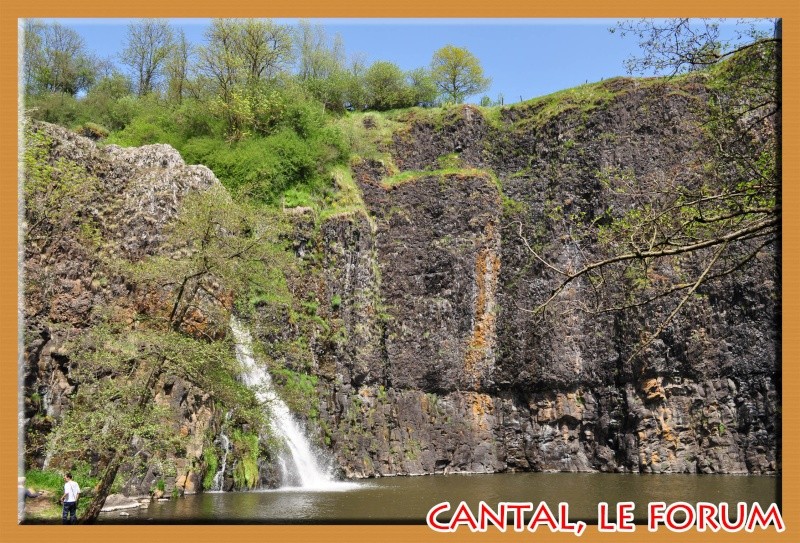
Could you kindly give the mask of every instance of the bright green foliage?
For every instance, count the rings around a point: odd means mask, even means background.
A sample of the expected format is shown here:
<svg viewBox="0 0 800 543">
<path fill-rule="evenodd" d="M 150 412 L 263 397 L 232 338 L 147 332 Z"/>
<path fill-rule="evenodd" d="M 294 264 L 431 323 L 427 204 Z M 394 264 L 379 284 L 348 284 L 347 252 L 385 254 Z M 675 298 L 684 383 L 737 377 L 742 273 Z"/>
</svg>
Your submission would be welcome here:
<svg viewBox="0 0 800 543">
<path fill-rule="evenodd" d="M 296 372 L 285 368 L 272 370 L 272 374 L 275 376 L 276 382 L 280 388 L 281 396 L 289 407 L 293 412 L 300 413 L 311 419 L 317 419 L 319 412 L 318 397 L 316 388 L 318 380 L 317 376 L 305 373 Z"/>
<path fill-rule="evenodd" d="M 106 143 L 130 146 L 139 146 L 146 145 L 156 142 L 167 143 L 177 148 L 180 144 L 180 136 L 174 132 L 174 125 L 171 125 L 166 117 L 158 115 L 158 111 L 151 111 L 131 120 L 124 130 L 113 135 L 105 141 Z"/>
<path fill-rule="evenodd" d="M 87 115 L 81 103 L 73 96 L 66 93 L 56 92 L 37 95 L 27 95 L 25 102 L 26 111 L 31 118 L 64 126 L 69 127 L 79 124 L 87 119 Z"/>
<path fill-rule="evenodd" d="M 286 255 L 276 242 L 284 227 L 280 215 L 272 210 L 260 209 L 233 201 L 222 187 L 216 186 L 202 193 L 195 193 L 187 196 L 177 220 L 170 226 L 168 244 L 181 255 L 158 255 L 141 262 L 122 266 L 142 289 L 156 291 L 169 289 L 169 313 L 165 317 L 172 329 L 180 329 L 188 313 L 195 305 L 201 295 L 218 299 L 232 292 L 245 301 L 270 289 L 273 285 L 267 270 L 274 268 L 281 269 L 285 264 Z M 225 315 L 213 313 L 225 311 L 223 304 L 216 305 L 208 304 L 210 322 L 226 328 L 228 320 Z"/>
<path fill-rule="evenodd" d="M 284 129 L 265 138 L 254 138 L 227 146 L 214 138 L 198 138 L 187 142 L 183 150 L 188 161 L 209 165 L 226 187 L 235 193 L 265 203 L 273 203 L 279 200 L 280 195 L 296 186 L 305 186 L 319 191 L 323 190 L 325 166 L 338 161 L 342 153 L 342 143 L 335 132 L 327 129 L 319 132 L 311 139 L 304 139 L 292 130 Z"/>
<path fill-rule="evenodd" d="M 43 470 L 28 470 L 25 474 L 25 486 L 37 490 L 48 490 L 54 493 L 57 500 L 63 494 L 64 480 L 64 473 L 54 469 L 47 469 Z M 73 473 L 73 476 L 81 488 L 87 487 L 87 483 Z"/>
<path fill-rule="evenodd" d="M 180 436 L 170 423 L 167 409 L 153 403 L 154 385 L 161 375 L 183 377 L 201 385 L 216 397 L 234 402 L 241 386 L 230 375 L 236 375 L 238 365 L 231 346 L 223 342 L 203 342 L 177 333 L 144 329 L 129 331 L 112 324 L 99 324 L 88 330 L 71 344 L 71 358 L 77 362 L 69 374 L 82 384 L 72 397 L 71 408 L 49 439 L 49 452 L 80 458 L 88 452 L 115 451 L 125 450 L 132 439 L 136 438 L 155 445 L 152 452 L 163 455 L 179 446 Z"/>
<path fill-rule="evenodd" d="M 129 457 L 132 444 L 148 450 L 148 464 L 163 464 L 161 473 L 174 472 L 174 467 L 169 466 L 171 454 L 180 454 L 184 448 L 180 431 L 174 426 L 171 409 L 155 402 L 157 384 L 162 377 L 184 378 L 196 384 L 235 410 L 240 406 L 246 409 L 256 402 L 253 394 L 232 378 L 239 368 L 231 345 L 224 342 L 200 341 L 178 333 L 157 329 L 140 328 L 133 330 L 114 324 L 101 323 L 86 330 L 66 347 L 72 362 L 70 377 L 80 383 L 60 423 L 48 437 L 48 449 L 56 462 L 66 459 L 87 458 L 103 466 L 97 492 L 87 510 L 89 520 L 96 518 L 124 459 Z M 250 424 L 257 423 L 260 419 L 254 418 Z"/>
<path fill-rule="evenodd" d="M 485 77 L 479 61 L 472 53 L 465 49 L 451 45 L 447 45 L 435 52 L 431 64 L 432 78 L 440 92 L 444 95 L 444 99 L 457 103 L 462 103 L 466 97 L 484 91 L 489 87 L 491 80 Z"/>
<path fill-rule="evenodd" d="M 127 126 L 141 111 L 140 103 L 130 96 L 131 86 L 130 80 L 119 74 L 102 79 L 99 83 L 91 88 L 83 102 L 87 116 L 112 130 L 120 130 Z"/>
<path fill-rule="evenodd" d="M 57 22 L 44 22 L 36 20 L 26 20 L 25 25 L 24 56 L 25 62 L 23 75 L 27 94 L 35 95 L 47 93 L 64 93 L 73 96 L 92 85 L 96 77 L 99 63 L 86 52 L 84 41 L 77 32 Z"/>
<path fill-rule="evenodd" d="M 235 464 L 233 471 L 234 485 L 240 489 L 251 489 L 256 487 L 259 481 L 258 459 L 259 457 L 259 436 L 255 433 L 247 433 L 240 430 L 234 430 L 231 437 L 232 447 Z"/>
<path fill-rule="evenodd" d="M 78 216 L 75 212 L 98 198 L 99 183 L 97 179 L 87 173 L 85 167 L 62 157 L 50 162 L 48 153 L 51 142 L 43 133 L 25 128 L 26 147 L 23 157 L 24 174 L 23 193 L 25 204 L 26 248 L 40 242 L 52 243 L 74 227 L 84 222 L 90 231 L 93 227 L 92 218 Z"/>
<path fill-rule="evenodd" d="M 247 116 L 254 107 L 253 102 L 258 102 L 259 87 L 266 82 L 273 80 L 281 68 L 291 61 L 291 43 L 288 29 L 269 20 L 214 19 L 206 32 L 206 44 L 197 49 L 198 67 L 204 85 L 218 103 L 216 107 L 225 119 L 226 134 L 233 139 L 241 139 L 249 129 Z"/>
<path fill-rule="evenodd" d="M 212 488 L 214 483 L 214 478 L 219 468 L 219 462 L 213 445 L 206 445 L 203 450 L 203 458 L 205 463 L 206 469 L 202 484 L 203 488 L 207 490 Z"/>
<path fill-rule="evenodd" d="M 430 71 L 425 68 L 417 68 L 410 71 L 406 74 L 407 81 L 410 87 L 411 94 L 410 105 L 415 106 L 430 107 L 436 103 L 438 92 L 435 82 Z"/>
<path fill-rule="evenodd" d="M 385 61 L 379 61 L 372 64 L 364 75 L 364 81 L 367 91 L 369 108 L 381 111 L 410 105 L 410 90 L 406 84 L 404 72 L 396 64 Z"/>
</svg>

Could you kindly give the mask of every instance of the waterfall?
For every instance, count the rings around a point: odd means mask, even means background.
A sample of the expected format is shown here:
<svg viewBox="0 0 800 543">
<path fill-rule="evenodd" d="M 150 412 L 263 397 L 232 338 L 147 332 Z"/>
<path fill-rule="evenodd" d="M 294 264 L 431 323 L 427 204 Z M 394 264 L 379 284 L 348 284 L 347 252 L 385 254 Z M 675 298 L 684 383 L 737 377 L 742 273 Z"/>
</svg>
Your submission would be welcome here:
<svg viewBox="0 0 800 543">
<path fill-rule="evenodd" d="M 283 480 L 283 486 L 298 487 L 309 490 L 343 490 L 346 484 L 334 482 L 327 467 L 323 466 L 317 455 L 287 406 L 276 393 L 272 385 L 272 380 L 267 370 L 256 363 L 252 351 L 252 340 L 249 330 L 233 316 L 230 325 L 236 344 L 236 355 L 243 367 L 242 379 L 245 384 L 254 390 L 260 403 L 267 405 L 270 413 L 271 425 L 276 437 L 284 442 L 285 450 L 280 453 L 279 458 Z"/>
<path fill-rule="evenodd" d="M 230 450 L 230 443 L 229 439 L 222 429 L 220 431 L 220 440 L 224 450 L 220 468 L 214 476 L 213 480 L 212 491 L 223 491 L 224 479 L 224 475 L 226 468 L 228 454 Z M 230 412 L 227 412 L 224 420 L 227 422 L 230 416 Z"/>
</svg>

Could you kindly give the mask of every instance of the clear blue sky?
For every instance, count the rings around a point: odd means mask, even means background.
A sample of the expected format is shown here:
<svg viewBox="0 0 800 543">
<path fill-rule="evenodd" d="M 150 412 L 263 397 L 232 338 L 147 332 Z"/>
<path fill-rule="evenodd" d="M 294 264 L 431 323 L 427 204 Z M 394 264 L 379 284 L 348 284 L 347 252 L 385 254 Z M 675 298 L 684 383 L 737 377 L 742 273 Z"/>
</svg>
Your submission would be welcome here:
<svg viewBox="0 0 800 543">
<path fill-rule="evenodd" d="M 348 55 L 363 53 L 369 61 L 388 60 L 407 70 L 428 65 L 434 51 L 447 44 L 465 47 L 478 57 L 487 76 L 492 77 L 492 86 L 486 94 L 495 100 L 500 92 L 508 103 L 539 96 L 576 85 L 625 74 L 624 60 L 638 51 L 636 40 L 630 37 L 624 39 L 607 31 L 617 21 L 613 19 L 385 19 L 319 19 L 311 22 L 323 24 L 330 35 L 341 34 Z M 101 57 L 114 57 L 122 48 L 129 19 L 59 19 L 60 23 L 75 29 L 83 36 L 89 49 Z M 190 41 L 197 44 L 203 43 L 203 33 L 209 23 L 209 19 L 172 19 L 171 23 L 184 29 Z M 292 25 L 297 20 L 277 20 Z"/>
</svg>

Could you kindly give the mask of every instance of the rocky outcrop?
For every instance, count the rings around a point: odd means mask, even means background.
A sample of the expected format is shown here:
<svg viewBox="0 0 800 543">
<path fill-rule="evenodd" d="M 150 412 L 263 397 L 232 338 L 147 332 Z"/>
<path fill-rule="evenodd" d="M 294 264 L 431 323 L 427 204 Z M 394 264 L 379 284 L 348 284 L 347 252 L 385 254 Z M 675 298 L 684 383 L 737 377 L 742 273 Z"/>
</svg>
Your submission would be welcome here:
<svg viewBox="0 0 800 543">
<path fill-rule="evenodd" d="M 339 462 L 349 476 L 518 470 L 611 471 L 658 473 L 776 473 L 779 469 L 779 305 L 776 244 L 763 248 L 745 271 L 704 284 L 665 331 L 641 353 L 634 352 L 642 332 L 652 331 L 674 308 L 679 298 L 667 297 L 639 310 L 597 316 L 579 309 L 592 292 L 589 283 L 578 283 L 562 296 L 549 319 L 537 319 L 530 310 L 534 301 L 546 299 L 555 284 L 522 244 L 534 242 L 553 264 L 566 269 L 607 254 L 597 238 L 576 240 L 575 224 L 596 224 L 605 214 L 629 208 L 631 202 L 600 180 L 602 172 L 626 172 L 645 183 L 656 183 L 667 172 L 707 161 L 698 124 L 705 101 L 703 86 L 642 85 L 635 80 L 612 80 L 601 86 L 600 100 L 542 117 L 536 106 L 502 109 L 500 124 L 470 106 L 449 110 L 437 121 L 410 113 L 392 148 L 394 163 L 410 173 L 393 176 L 379 163 L 362 163 L 355 168 L 371 222 L 355 232 L 351 222 L 346 236 L 370 240 L 363 247 L 351 246 L 347 259 L 381 271 L 366 282 L 341 284 L 329 274 L 327 289 L 341 293 L 343 308 L 365 289 L 378 294 L 384 322 L 362 311 L 357 322 L 385 334 L 365 334 L 355 325 L 347 325 L 348 340 L 371 349 L 370 369 L 361 380 L 331 382 L 321 412 Z M 464 169 L 456 174 L 437 170 L 452 154 Z M 653 270 L 665 281 L 675 280 L 678 267 Z M 697 264 L 689 257 L 679 264 L 694 274 Z M 340 222 L 323 227 L 338 231 Z"/>
<path fill-rule="evenodd" d="M 101 512 L 111 512 L 121 510 L 141 507 L 139 501 L 120 494 L 111 494 L 107 498 Z"/>
<path fill-rule="evenodd" d="M 624 311 L 593 314 L 584 308 L 595 293 L 589 281 L 574 281 L 543 318 L 530 310 L 548 297 L 557 280 L 529 250 L 532 246 L 552 264 L 565 270 L 609 255 L 597 229 L 638 204 L 619 185 L 632 177 L 650 188 L 685 170 L 700 171 L 709 158 L 700 124 L 707 101 L 706 88 L 697 80 L 671 85 L 617 78 L 594 88 L 595 95 L 572 102 L 535 102 L 501 109 L 492 116 L 473 106 L 452 107 L 434 115 L 411 111 L 401 118 L 389 150 L 396 170 L 378 161 L 361 161 L 352 168 L 364 205 L 322 217 L 305 208 L 286 211 L 295 229 L 288 237 L 298 267 L 286 281 L 291 300 L 273 306 L 258 301 L 250 324 L 268 362 L 279 371 L 275 378 L 321 448 L 329 449 L 345 476 L 360 477 L 438 473 L 485 473 L 514 470 L 662 473 L 777 473 L 779 469 L 780 394 L 778 246 L 776 242 L 759 249 L 740 271 L 705 283 L 660 334 L 639 353 L 641 334 L 653 331 L 677 305 L 675 295 Z M 42 461 L 40 436 L 56 422 L 78 383 L 71 379 L 66 339 L 92 320 L 94 307 L 108 306 L 131 320 L 144 307 L 121 278 L 102 272 L 102 252 L 93 252 L 85 239 L 75 235 L 26 243 L 26 413 L 33 461 Z M 165 228 L 186 194 L 218 183 L 206 168 L 188 166 L 166 145 L 139 149 L 97 148 L 92 142 L 51 126 L 40 126 L 54 142 L 48 154 L 81 163 L 102 187 L 84 210 L 108 242 L 102 250 L 134 260 L 163 250 Z M 165 492 L 198 492 L 207 476 L 206 453 L 221 457 L 227 449 L 217 435 L 223 422 L 213 396 L 183 379 L 161 379 L 155 401 L 170 410 L 175 433 L 188 445 L 175 462 L 177 473 L 165 475 L 143 455 L 125 492 L 140 493 L 167 478 Z M 667 283 L 697 272 L 701 262 L 688 256 L 653 268 L 647 281 Z M 261 484 L 274 480 L 276 467 L 262 454 Z M 610 293 L 622 296 L 630 286 L 624 277 L 610 286 Z M 233 461 L 222 474 L 222 489 L 233 488 Z"/>
<path fill-rule="evenodd" d="M 482 388 L 491 377 L 495 361 L 495 315 L 500 243 L 499 233 L 500 199 L 497 187 L 487 175 L 424 175 L 419 179 L 385 186 L 370 184 L 362 185 L 365 202 L 376 223 L 377 263 L 381 273 L 380 295 L 386 312 L 385 383 L 387 387 L 438 392 Z"/>
<path fill-rule="evenodd" d="M 77 361 L 70 359 L 68 342 L 110 311 L 114 319 L 132 328 L 138 326 L 134 318 L 151 302 L 138 296 L 108 261 L 121 257 L 131 262 L 163 251 L 167 225 L 174 219 L 185 196 L 192 192 L 206 190 L 219 183 L 207 167 L 185 165 L 178 152 L 166 144 L 125 149 L 112 145 L 101 148 L 90 140 L 53 125 L 37 122 L 30 130 L 45 147 L 46 163 L 39 166 L 53 168 L 53 175 L 71 175 L 87 193 L 66 219 L 41 234 L 39 225 L 27 224 L 24 265 L 25 283 L 25 356 L 24 375 L 27 466 L 37 466 L 50 461 L 44 454 L 44 438 L 69 405 L 70 397 L 80 385 L 71 372 Z M 158 465 L 150 465 L 148 450 L 133 455 L 122 471 L 130 477 L 123 486 L 127 494 L 148 494 L 157 480 L 166 479 L 167 491 L 200 491 L 198 474 L 204 441 L 220 420 L 209 395 L 183 379 L 161 380 L 155 401 L 172 411 L 175 434 L 189 438 L 186 454 L 176 459 L 178 474 L 164 473 Z"/>
</svg>

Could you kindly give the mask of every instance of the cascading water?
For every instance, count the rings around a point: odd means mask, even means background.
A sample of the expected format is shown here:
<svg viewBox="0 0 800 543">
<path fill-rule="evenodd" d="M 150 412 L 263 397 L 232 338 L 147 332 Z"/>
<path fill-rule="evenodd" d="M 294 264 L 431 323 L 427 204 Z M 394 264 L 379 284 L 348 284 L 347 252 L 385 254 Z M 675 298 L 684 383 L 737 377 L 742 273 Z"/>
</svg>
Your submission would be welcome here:
<svg viewBox="0 0 800 543">
<path fill-rule="evenodd" d="M 252 354 L 252 340 L 249 330 L 233 316 L 230 324 L 236 343 L 236 355 L 243 367 L 242 381 L 254 391 L 259 402 L 268 406 L 273 430 L 277 437 L 284 442 L 286 451 L 280 453 L 279 457 L 284 487 L 300 487 L 306 490 L 343 490 L 352 485 L 334 481 L 327 468 L 314 452 L 311 445 L 290 412 L 289 408 L 274 391 L 271 377 L 266 369 L 257 364 Z"/>
<path fill-rule="evenodd" d="M 223 454 L 220 468 L 214 476 L 213 480 L 212 491 L 223 491 L 224 477 L 227 464 L 227 459 L 230 448 L 230 443 L 229 439 L 222 429 L 220 432 L 220 440 L 223 447 Z M 227 422 L 230 416 L 230 412 L 226 413 L 225 421 Z"/>
</svg>

